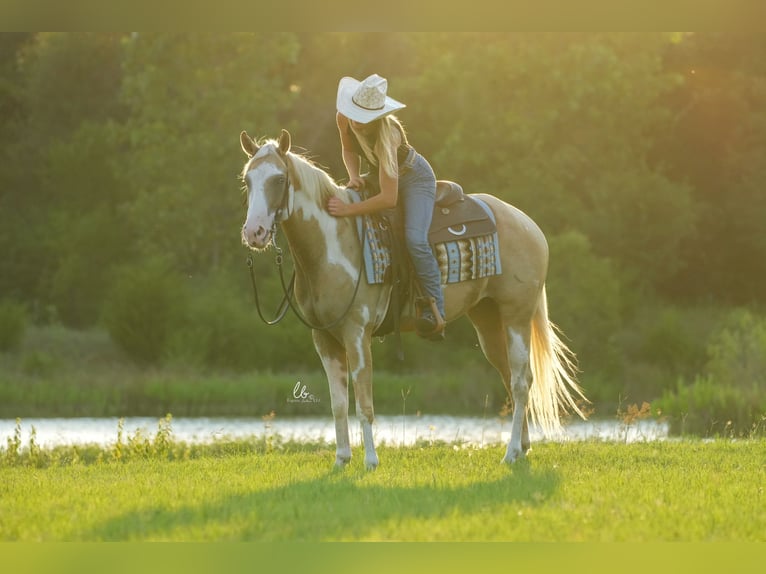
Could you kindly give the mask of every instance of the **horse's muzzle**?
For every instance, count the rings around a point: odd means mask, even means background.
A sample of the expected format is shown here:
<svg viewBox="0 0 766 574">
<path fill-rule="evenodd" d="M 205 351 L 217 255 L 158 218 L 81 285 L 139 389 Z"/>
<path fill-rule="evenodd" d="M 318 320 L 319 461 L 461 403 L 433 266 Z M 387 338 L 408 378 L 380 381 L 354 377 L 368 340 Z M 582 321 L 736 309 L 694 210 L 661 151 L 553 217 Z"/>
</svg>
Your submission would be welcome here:
<svg viewBox="0 0 766 574">
<path fill-rule="evenodd" d="M 242 241 L 245 246 L 255 250 L 261 250 L 266 248 L 270 242 L 271 238 L 271 233 L 270 229 L 260 225 L 249 227 L 243 225 L 242 232 Z"/>
</svg>

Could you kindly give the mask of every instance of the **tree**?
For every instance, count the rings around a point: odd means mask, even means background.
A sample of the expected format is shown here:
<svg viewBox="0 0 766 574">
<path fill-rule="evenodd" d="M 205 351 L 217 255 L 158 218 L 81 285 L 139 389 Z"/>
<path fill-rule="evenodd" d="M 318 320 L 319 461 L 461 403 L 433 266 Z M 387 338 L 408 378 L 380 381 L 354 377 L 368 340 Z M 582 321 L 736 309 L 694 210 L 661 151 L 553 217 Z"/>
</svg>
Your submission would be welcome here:
<svg viewBox="0 0 766 574">
<path fill-rule="evenodd" d="M 689 182 L 701 218 L 695 234 L 684 242 L 682 257 L 687 263 L 686 268 L 671 276 L 663 286 L 666 292 L 680 298 L 703 297 L 723 302 L 738 303 L 762 301 L 766 286 L 766 236 L 763 232 L 766 197 L 763 192 L 766 169 L 766 43 L 761 35 L 714 33 L 696 33 L 683 36 L 683 41 L 671 45 L 666 56 L 666 67 L 683 75 L 684 82 L 666 98 L 666 105 L 674 111 L 675 118 L 659 152 L 673 178 Z"/>
<path fill-rule="evenodd" d="M 280 124 L 279 117 L 295 97 L 282 71 L 296 57 L 297 44 L 291 34 L 136 34 L 127 42 L 123 99 L 130 115 L 124 126 L 128 145 L 118 177 L 136 193 L 124 212 L 136 229 L 136 243 L 141 254 L 163 254 L 170 257 L 178 268 L 193 273 L 210 271 L 230 259 L 239 243 L 238 231 L 242 217 L 238 175 L 245 161 L 237 142 L 242 129 L 276 134 Z"/>
<path fill-rule="evenodd" d="M 10 123 L 12 137 L 3 149 L 2 189 L 0 217 L 0 246 L 5 254 L 0 275 L 11 281 L 0 289 L 45 304 L 50 302 L 51 289 L 61 261 L 78 257 L 83 263 L 76 274 L 70 273 L 72 298 L 92 296 L 90 287 L 103 269 L 101 259 L 91 257 L 91 250 L 103 248 L 103 241 L 80 243 L 71 241 L 81 217 L 109 201 L 115 187 L 106 184 L 109 180 L 108 172 L 97 152 L 107 148 L 104 138 L 96 133 L 109 118 L 119 119 L 120 109 L 118 99 L 121 74 L 120 34 L 39 33 L 12 44 L 15 49 L 13 60 L 17 65 L 13 76 L 14 114 Z M 92 311 L 86 318 L 69 313 L 73 324 L 92 322 L 96 314 Z M 98 298 L 88 301 L 92 307 L 98 305 Z M 89 126 L 83 138 L 83 127 Z M 87 141 L 91 148 L 80 145 Z M 79 301 L 71 301 L 78 307 Z"/>
<path fill-rule="evenodd" d="M 7 297 L 21 300 L 30 293 L 35 291 L 37 274 L 35 267 L 31 262 L 35 260 L 38 252 L 32 241 L 21 242 L 20 238 L 31 236 L 30 223 L 33 208 L 25 189 L 30 177 L 25 175 L 22 148 L 18 143 L 24 132 L 23 127 L 27 111 L 22 84 L 23 75 L 18 63 L 18 53 L 30 38 L 30 34 L 2 33 L 0 37 L 0 252 L 4 253 L 0 261 L 0 298 Z"/>
<path fill-rule="evenodd" d="M 468 192 L 482 191 L 498 195 L 525 210 L 550 234 L 572 229 L 580 230 L 590 239 L 595 253 L 613 258 L 624 269 L 651 286 L 676 269 L 680 244 L 694 226 L 695 212 L 687 187 L 670 179 L 659 166 L 649 164 L 650 155 L 668 120 L 669 114 L 659 103 L 661 96 L 679 84 L 677 75 L 663 71 L 661 56 L 672 36 L 661 34 L 532 34 L 458 35 L 423 36 L 418 44 L 422 73 L 409 81 L 411 102 L 421 102 L 408 125 L 425 140 L 422 147 L 430 152 L 438 176 L 460 181 Z"/>
</svg>

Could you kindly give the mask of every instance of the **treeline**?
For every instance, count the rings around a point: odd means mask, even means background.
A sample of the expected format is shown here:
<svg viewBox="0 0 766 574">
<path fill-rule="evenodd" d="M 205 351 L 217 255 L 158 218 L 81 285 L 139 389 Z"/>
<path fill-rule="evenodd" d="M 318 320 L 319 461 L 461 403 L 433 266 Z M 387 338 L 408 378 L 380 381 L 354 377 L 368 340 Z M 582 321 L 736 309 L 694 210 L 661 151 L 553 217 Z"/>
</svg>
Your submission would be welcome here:
<svg viewBox="0 0 766 574">
<path fill-rule="evenodd" d="M 431 160 L 438 177 L 460 182 L 467 191 L 493 193 L 526 211 L 542 226 L 552 252 L 548 288 L 552 319 L 562 327 L 579 356 L 584 386 L 596 401 L 639 401 L 672 396 L 713 372 L 715 340 L 745 324 L 760 329 L 766 278 L 766 37 L 729 34 L 589 34 L 111 33 L 3 34 L 0 42 L 0 301 L 23 308 L 29 322 L 62 324 L 74 329 L 105 328 L 135 361 L 153 364 L 174 360 L 204 368 L 282 370 L 320 367 L 303 327 L 291 318 L 275 329 L 261 325 L 255 314 L 239 231 L 243 218 L 238 135 L 243 128 L 256 137 L 276 137 L 282 127 L 291 131 L 294 143 L 341 181 L 344 176 L 334 118 L 338 78 L 378 73 L 390 79 L 390 93 L 409 105 L 400 115 L 414 145 Z M 437 346 L 406 338 L 406 362 L 398 363 L 389 341 L 378 347 L 377 368 L 393 371 L 485 368 L 468 322 L 451 326 L 447 343 Z M 281 298 L 272 253 L 256 256 L 256 270 L 264 285 L 266 305 Z M 754 372 L 755 381 L 716 380 L 716 386 L 764 385 L 764 375 Z M 766 350 L 754 348 L 755 359 L 766 363 Z"/>
</svg>

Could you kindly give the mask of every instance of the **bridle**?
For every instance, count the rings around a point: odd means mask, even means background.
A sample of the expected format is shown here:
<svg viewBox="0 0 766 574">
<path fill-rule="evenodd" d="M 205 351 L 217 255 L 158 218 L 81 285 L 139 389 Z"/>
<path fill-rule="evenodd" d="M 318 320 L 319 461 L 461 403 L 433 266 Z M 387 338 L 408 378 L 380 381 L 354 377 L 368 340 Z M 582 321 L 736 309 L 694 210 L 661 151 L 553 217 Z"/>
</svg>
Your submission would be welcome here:
<svg viewBox="0 0 766 574">
<path fill-rule="evenodd" d="M 294 268 L 289 282 L 285 281 L 283 266 L 284 259 L 282 250 L 276 243 L 278 224 L 288 219 L 291 215 L 290 206 L 291 185 L 290 176 L 290 170 L 287 164 L 287 158 L 279 153 L 285 163 L 285 181 L 282 194 L 283 196 L 279 206 L 275 212 L 274 222 L 271 231 L 271 244 L 274 248 L 276 253 L 275 262 L 278 268 L 280 281 L 283 293 L 283 298 L 272 320 L 267 320 L 262 313 L 259 298 L 252 254 L 248 255 L 246 262 L 249 269 L 254 296 L 254 300 L 259 317 L 266 324 L 270 326 L 277 324 L 283 319 L 289 307 L 302 324 L 311 329 L 327 331 L 337 326 L 346 318 L 352 307 L 357 295 L 361 281 L 364 267 L 363 252 L 360 251 L 359 271 L 352 297 L 342 314 L 327 325 L 317 325 L 312 323 L 302 314 L 293 301 L 296 272 Z"/>
<path fill-rule="evenodd" d="M 275 212 L 274 224 L 272 230 L 272 238 L 275 237 L 277 223 L 287 220 L 291 214 L 290 210 L 291 204 L 291 191 L 290 170 L 287 164 L 287 158 L 280 153 L 279 155 L 283 160 L 285 167 L 284 180 L 284 184 L 282 192 L 282 200 L 280 205 Z"/>
</svg>

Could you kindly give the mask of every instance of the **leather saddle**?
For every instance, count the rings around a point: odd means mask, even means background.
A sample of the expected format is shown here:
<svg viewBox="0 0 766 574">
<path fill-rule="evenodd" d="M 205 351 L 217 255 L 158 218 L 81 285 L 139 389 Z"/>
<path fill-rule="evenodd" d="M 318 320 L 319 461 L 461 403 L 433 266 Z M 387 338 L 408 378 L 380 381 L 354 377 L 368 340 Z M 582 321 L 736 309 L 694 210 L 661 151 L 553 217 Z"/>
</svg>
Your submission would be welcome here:
<svg viewBox="0 0 766 574">
<path fill-rule="evenodd" d="M 431 225 L 429 231 L 429 242 L 433 245 L 450 241 L 486 235 L 492 233 L 496 230 L 495 224 L 486 209 L 470 197 L 465 195 L 461 186 L 454 182 L 439 179 L 437 186 L 435 205 Z"/>
</svg>

